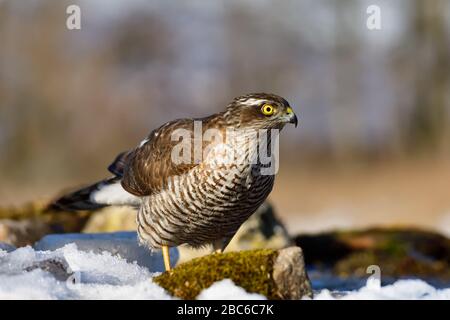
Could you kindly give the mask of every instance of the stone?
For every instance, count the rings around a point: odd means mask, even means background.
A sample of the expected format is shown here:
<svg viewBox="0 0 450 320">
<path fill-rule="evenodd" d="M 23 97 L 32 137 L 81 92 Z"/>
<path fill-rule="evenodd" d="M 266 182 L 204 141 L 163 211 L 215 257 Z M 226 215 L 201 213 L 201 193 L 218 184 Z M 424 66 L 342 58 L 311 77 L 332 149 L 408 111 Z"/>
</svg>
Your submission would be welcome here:
<svg viewBox="0 0 450 320">
<path fill-rule="evenodd" d="M 302 251 L 300 247 L 291 247 L 277 251 L 278 255 L 275 261 L 273 271 L 273 278 L 276 285 L 276 295 L 281 299 L 298 300 L 305 296 L 312 298 L 312 289 L 310 281 L 307 275 Z"/>
<path fill-rule="evenodd" d="M 44 271 L 48 272 L 54 276 L 56 280 L 62 281 L 66 281 L 69 277 L 73 275 L 73 273 L 70 268 L 68 264 L 64 259 L 60 258 L 54 258 L 35 262 L 30 266 L 23 269 L 28 272 L 36 269 L 40 269 Z"/>
<path fill-rule="evenodd" d="M 129 262 L 136 262 L 139 266 L 146 267 L 151 272 L 162 272 L 165 270 L 162 255 L 160 251 L 151 251 L 147 248 L 138 244 L 137 232 L 116 232 L 114 233 L 76 234 L 63 234 L 47 235 L 34 245 L 35 249 L 40 251 L 55 250 L 64 246 L 70 243 L 75 243 L 79 250 L 88 252 L 101 253 L 105 251 L 109 252 L 113 255 L 119 256 Z M 170 248 L 171 263 L 176 264 L 179 255 L 177 248 Z"/>
</svg>

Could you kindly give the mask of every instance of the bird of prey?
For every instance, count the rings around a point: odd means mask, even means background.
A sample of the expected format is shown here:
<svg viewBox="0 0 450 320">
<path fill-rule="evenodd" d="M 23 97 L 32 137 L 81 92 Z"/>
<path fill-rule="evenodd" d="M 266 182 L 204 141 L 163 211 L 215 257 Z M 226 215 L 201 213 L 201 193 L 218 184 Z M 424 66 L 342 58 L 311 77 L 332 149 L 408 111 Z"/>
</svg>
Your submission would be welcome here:
<svg viewBox="0 0 450 320">
<path fill-rule="evenodd" d="M 288 122 L 297 125 L 297 118 L 286 99 L 274 94 L 256 93 L 237 97 L 229 103 L 225 110 L 207 117 L 195 119 L 189 118 L 171 121 L 154 130 L 134 149 L 120 154 L 108 168 L 113 176 L 61 197 L 51 204 L 50 209 L 69 210 L 92 210 L 111 205 L 127 205 L 137 207 L 137 224 L 139 239 L 141 243 L 153 249 L 162 249 L 166 271 L 170 270 L 169 247 L 185 244 L 195 247 L 199 247 L 212 244 L 216 252 L 222 252 L 243 222 L 262 204 L 272 190 L 275 174 L 274 170 L 263 171 L 273 165 L 274 157 L 270 154 L 270 161 L 262 161 L 261 152 L 264 142 L 268 150 L 273 144 L 272 134 L 259 134 L 264 131 L 280 131 Z M 211 138 L 214 133 L 218 136 L 223 135 L 223 139 Z M 232 139 L 226 135 L 232 131 Z"/>
</svg>

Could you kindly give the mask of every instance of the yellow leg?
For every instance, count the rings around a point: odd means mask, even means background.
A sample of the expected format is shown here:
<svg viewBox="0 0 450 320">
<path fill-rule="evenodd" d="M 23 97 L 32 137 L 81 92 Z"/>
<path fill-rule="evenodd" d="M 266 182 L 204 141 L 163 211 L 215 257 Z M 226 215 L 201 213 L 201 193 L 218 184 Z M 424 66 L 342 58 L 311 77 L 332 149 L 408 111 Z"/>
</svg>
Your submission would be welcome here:
<svg viewBox="0 0 450 320">
<path fill-rule="evenodd" d="M 212 253 L 214 254 L 215 253 L 221 253 L 223 252 L 222 245 L 222 239 L 218 239 L 220 240 L 217 240 L 212 243 L 213 247 Z"/>
<path fill-rule="evenodd" d="M 230 241 L 232 239 L 220 239 L 213 242 L 213 253 L 223 253 L 223 252 Z"/>
<path fill-rule="evenodd" d="M 170 271 L 171 269 L 170 263 L 169 248 L 168 246 L 162 246 L 162 251 L 164 262 L 165 267 L 166 271 Z"/>
</svg>

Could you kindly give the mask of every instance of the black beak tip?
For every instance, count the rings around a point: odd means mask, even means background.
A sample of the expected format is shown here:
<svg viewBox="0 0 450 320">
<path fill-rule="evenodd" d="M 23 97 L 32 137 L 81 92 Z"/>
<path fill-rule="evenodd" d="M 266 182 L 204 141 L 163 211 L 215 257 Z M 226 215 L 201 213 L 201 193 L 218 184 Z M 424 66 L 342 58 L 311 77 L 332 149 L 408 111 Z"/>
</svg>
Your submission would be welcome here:
<svg viewBox="0 0 450 320">
<path fill-rule="evenodd" d="M 294 113 L 294 115 L 290 121 L 290 123 L 294 124 L 296 128 L 298 124 L 298 119 L 296 115 Z"/>
</svg>

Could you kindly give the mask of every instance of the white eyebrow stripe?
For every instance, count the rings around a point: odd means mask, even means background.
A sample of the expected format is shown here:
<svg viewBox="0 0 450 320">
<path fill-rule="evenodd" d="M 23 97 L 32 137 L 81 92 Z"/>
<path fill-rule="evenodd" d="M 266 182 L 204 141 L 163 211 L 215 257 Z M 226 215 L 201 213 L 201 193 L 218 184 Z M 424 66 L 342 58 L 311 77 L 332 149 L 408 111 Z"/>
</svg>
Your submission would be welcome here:
<svg viewBox="0 0 450 320">
<path fill-rule="evenodd" d="M 268 102 L 267 101 L 266 99 L 260 99 L 250 98 L 242 102 L 242 104 L 247 105 L 257 105 L 264 102 Z"/>
<path fill-rule="evenodd" d="M 149 140 L 149 138 L 145 138 L 147 139 L 142 140 L 139 145 L 138 147 L 141 147 L 146 144 Z"/>
</svg>

